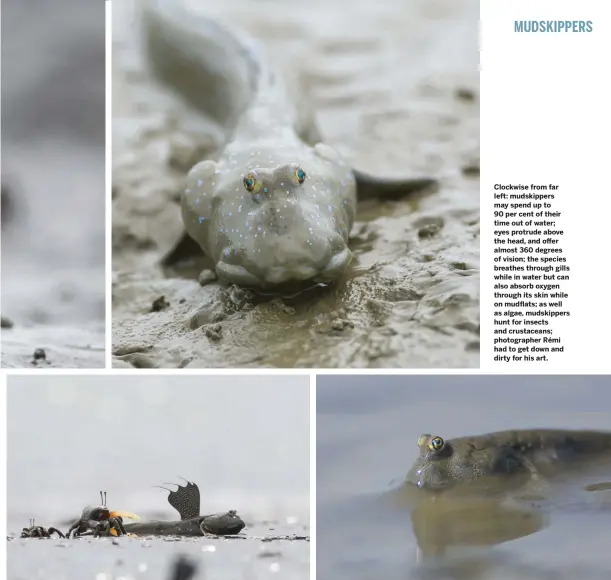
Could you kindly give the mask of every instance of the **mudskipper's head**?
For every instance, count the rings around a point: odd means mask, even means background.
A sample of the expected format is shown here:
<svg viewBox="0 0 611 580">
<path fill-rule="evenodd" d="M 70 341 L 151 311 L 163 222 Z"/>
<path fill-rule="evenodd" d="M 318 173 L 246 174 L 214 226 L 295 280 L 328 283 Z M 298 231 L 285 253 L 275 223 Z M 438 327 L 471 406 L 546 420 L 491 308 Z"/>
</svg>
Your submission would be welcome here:
<svg viewBox="0 0 611 580">
<path fill-rule="evenodd" d="M 418 440 L 418 445 L 420 449 L 420 454 L 408 473 L 406 479 L 409 482 L 416 485 L 421 488 L 430 489 L 442 489 L 447 487 L 454 483 L 452 474 L 454 469 L 453 460 L 454 449 L 451 443 L 438 436 L 433 436 L 429 434 L 422 434 Z"/>
<path fill-rule="evenodd" d="M 329 282 L 337 278 L 350 263 L 352 255 L 347 246 L 349 232 L 354 218 L 355 192 L 354 178 L 347 168 L 339 180 L 330 163 L 313 154 L 302 164 L 285 162 L 272 156 L 259 155 L 257 160 L 246 165 L 228 162 L 218 165 L 210 160 L 200 163 L 191 170 L 182 203 L 183 219 L 188 233 L 214 261 L 219 279 L 245 286 L 265 288 L 301 281 Z"/>
<path fill-rule="evenodd" d="M 218 535 L 237 535 L 245 527 L 245 523 L 237 514 L 236 510 L 231 510 L 225 513 L 214 514 L 204 517 L 200 523 L 200 528 L 203 534 L 208 533 Z"/>
</svg>

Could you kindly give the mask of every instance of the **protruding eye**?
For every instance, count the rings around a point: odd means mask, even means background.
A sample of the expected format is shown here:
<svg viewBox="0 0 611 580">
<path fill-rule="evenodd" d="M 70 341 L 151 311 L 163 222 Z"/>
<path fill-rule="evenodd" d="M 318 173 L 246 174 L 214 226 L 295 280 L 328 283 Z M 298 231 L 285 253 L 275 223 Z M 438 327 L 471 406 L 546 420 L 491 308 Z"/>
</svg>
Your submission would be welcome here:
<svg viewBox="0 0 611 580">
<path fill-rule="evenodd" d="M 243 181 L 245 189 L 251 193 L 257 193 L 260 187 L 260 184 L 257 179 L 255 173 L 249 173 L 243 177 Z"/>
<path fill-rule="evenodd" d="M 433 451 L 438 451 L 442 449 L 444 445 L 444 440 L 440 437 L 436 436 L 431 439 L 429 444 L 429 448 Z"/>
<path fill-rule="evenodd" d="M 431 436 L 430 434 L 423 434 L 419 437 L 418 442 L 418 447 L 422 447 L 425 444 L 430 440 Z"/>
<path fill-rule="evenodd" d="M 296 168 L 295 173 L 294 172 L 295 178 L 298 184 L 302 184 L 305 180 L 306 178 L 306 174 L 304 170 L 300 168 Z"/>
</svg>

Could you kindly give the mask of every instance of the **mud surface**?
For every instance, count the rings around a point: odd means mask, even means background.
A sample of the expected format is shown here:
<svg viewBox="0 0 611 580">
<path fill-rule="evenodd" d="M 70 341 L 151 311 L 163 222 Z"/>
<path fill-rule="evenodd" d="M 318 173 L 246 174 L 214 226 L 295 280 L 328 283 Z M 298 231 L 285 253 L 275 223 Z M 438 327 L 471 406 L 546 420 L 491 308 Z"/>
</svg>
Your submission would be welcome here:
<svg viewBox="0 0 611 580">
<path fill-rule="evenodd" d="M 109 507 L 137 513 L 142 519 L 175 520 L 177 515 L 167 502 L 168 492 L 152 486 L 180 481 L 179 474 L 199 484 L 202 514 L 236 509 L 247 525 L 238 538 L 228 539 L 209 537 L 187 538 L 160 537 L 60 540 L 12 539 L 7 543 L 9 580 L 85 578 L 173 580 L 168 572 L 178 555 L 184 554 L 197 563 L 198 572 L 194 579 L 283 577 L 302 580 L 309 578 L 310 543 L 305 540 L 288 540 L 281 537 L 309 536 L 309 382 L 307 377 L 207 377 L 203 385 L 201 377 L 59 377 L 10 377 L 9 382 L 7 533 L 16 537 L 32 516 L 43 527 L 56 526 L 64 533 L 86 505 L 99 501 L 99 489 L 107 490 Z M 53 453 L 43 439 L 32 438 L 32 425 L 35 431 L 53 439 Z"/>
<path fill-rule="evenodd" d="M 360 206 L 351 246 L 358 257 L 350 275 L 320 295 L 258 302 L 213 283 L 198 284 L 199 265 L 186 272 L 165 272 L 157 265 L 182 230 L 177 202 L 186 170 L 196 159 L 213 155 L 220 131 L 150 80 L 139 53 L 131 7 L 115 8 L 113 146 L 113 346 L 116 366 L 207 367 L 474 367 L 479 365 L 479 90 L 477 31 L 479 4 L 472 0 L 446 2 L 387 0 L 360 3 L 358 12 L 349 1 L 315 3 L 234 0 L 209 6 L 210 14 L 264 41 L 284 71 L 297 72 L 308 87 L 323 135 L 358 168 L 385 176 L 417 173 L 434 176 L 442 182 L 439 190 L 413 199 Z M 169 305 L 155 312 L 152 303 L 162 295 Z"/>
<path fill-rule="evenodd" d="M 11 0 L 2 4 L 2 271 L 1 288 L 2 310 L 2 367 L 30 367 L 35 349 L 46 349 L 45 367 L 104 367 L 105 276 L 104 232 L 104 3 L 83 3 L 77 0 L 63 0 L 52 4 Z"/>
<path fill-rule="evenodd" d="M 606 548 L 611 538 L 608 523 L 611 505 L 611 457 L 603 453 L 593 461 L 566 464 L 551 477 L 509 486 L 506 479 L 485 490 L 471 485 L 438 495 L 402 483 L 419 452 L 417 441 L 421 433 L 432 433 L 449 438 L 516 428 L 594 429 L 611 432 L 611 413 L 607 410 L 611 402 L 608 377 L 511 377 L 457 376 L 366 377 L 318 376 L 317 389 L 317 576 L 322 580 L 358 580 L 377 577 L 390 579 L 485 580 L 603 578 L 611 574 L 611 556 Z"/>
</svg>

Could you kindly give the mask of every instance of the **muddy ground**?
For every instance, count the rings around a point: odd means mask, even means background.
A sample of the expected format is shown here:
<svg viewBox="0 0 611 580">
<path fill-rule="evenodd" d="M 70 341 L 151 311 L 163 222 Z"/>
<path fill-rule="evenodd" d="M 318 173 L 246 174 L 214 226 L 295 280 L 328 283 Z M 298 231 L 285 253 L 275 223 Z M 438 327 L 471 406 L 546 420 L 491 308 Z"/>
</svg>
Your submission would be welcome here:
<svg viewBox="0 0 611 580">
<path fill-rule="evenodd" d="M 169 272 L 160 267 L 161 260 L 182 231 L 178 203 L 184 174 L 197 159 L 215 155 L 220 130 L 150 79 L 141 55 L 133 4 L 115 5 L 113 19 L 113 365 L 120 367 L 375 367 L 420 368 L 475 367 L 479 365 L 479 78 L 478 28 L 479 6 L 477 1 L 382 0 L 359 3 L 358 12 L 348 0 L 314 3 L 234 0 L 205 6 L 211 15 L 264 41 L 285 71 L 297 72 L 308 86 L 324 138 L 349 158 L 355 167 L 380 175 L 427 174 L 440 180 L 439 189 L 415 198 L 360 207 L 351 245 L 358 258 L 350 274 L 328 291 L 295 299 L 255 299 L 237 289 L 198 281 L 199 267 Z"/>
<path fill-rule="evenodd" d="M 100 368 L 105 364 L 104 119 L 104 12 L 102 3 L 84 5 L 79 0 L 62 0 L 51 5 L 13 0 L 2 5 L 2 306 L 2 367 L 57 367 Z M 46 357 L 33 359 L 35 349 L 44 349 Z"/>
</svg>

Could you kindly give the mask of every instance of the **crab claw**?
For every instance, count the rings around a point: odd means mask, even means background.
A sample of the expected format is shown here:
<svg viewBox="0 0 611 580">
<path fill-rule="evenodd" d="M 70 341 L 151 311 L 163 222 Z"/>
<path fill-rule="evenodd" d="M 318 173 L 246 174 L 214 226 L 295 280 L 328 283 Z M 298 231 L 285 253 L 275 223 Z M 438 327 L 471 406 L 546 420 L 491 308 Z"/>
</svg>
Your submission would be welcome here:
<svg viewBox="0 0 611 580">
<path fill-rule="evenodd" d="M 119 510 L 120 511 L 112 511 L 109 513 L 109 517 L 114 518 L 114 517 L 118 517 L 127 518 L 133 520 L 140 520 L 139 516 L 133 513 Z"/>
</svg>

